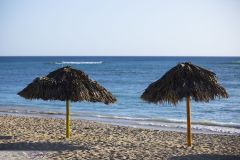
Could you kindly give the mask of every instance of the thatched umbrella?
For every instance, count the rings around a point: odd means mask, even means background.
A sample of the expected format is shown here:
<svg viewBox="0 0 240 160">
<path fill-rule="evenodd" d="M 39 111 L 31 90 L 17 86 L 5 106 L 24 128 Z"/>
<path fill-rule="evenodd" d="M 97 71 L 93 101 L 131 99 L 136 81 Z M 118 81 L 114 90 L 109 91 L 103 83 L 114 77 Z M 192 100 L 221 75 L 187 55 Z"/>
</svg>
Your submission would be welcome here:
<svg viewBox="0 0 240 160">
<path fill-rule="evenodd" d="M 181 63 L 174 67 L 166 73 L 158 80 L 149 85 L 148 87 L 141 96 L 143 100 L 154 103 L 171 103 L 175 105 L 180 101 L 186 98 L 187 122 L 187 134 L 188 146 L 191 146 L 191 131 L 190 110 L 190 97 L 196 101 L 202 101 L 207 102 L 214 99 L 218 97 L 222 97 L 227 98 L 228 96 L 227 92 L 223 87 L 219 85 L 216 79 L 215 73 L 212 72 L 198 66 L 194 65 L 190 63 Z"/>
<path fill-rule="evenodd" d="M 95 81 L 91 80 L 83 71 L 74 69 L 68 66 L 66 67 L 60 68 L 50 73 L 46 76 L 37 78 L 25 88 L 17 94 L 27 99 L 36 99 L 51 100 L 55 100 L 66 101 L 66 137 L 69 138 L 70 136 L 70 123 L 69 118 L 70 120 L 69 112 L 70 114 L 69 105 L 69 101 L 77 102 L 77 101 L 100 102 L 107 104 L 116 102 L 116 98 L 109 92 Z"/>
</svg>

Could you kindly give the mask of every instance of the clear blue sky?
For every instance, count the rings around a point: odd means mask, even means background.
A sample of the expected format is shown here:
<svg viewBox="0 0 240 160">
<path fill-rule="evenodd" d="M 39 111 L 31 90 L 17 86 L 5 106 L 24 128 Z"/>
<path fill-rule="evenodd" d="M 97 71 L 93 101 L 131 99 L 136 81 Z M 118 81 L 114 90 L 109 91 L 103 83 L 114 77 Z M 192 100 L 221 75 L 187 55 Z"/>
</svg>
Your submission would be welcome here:
<svg viewBox="0 0 240 160">
<path fill-rule="evenodd" d="M 76 55 L 80 56 L 97 55 L 130 55 L 177 56 L 240 56 L 240 0 L 135 0 L 37 0 L 0 0 L 0 55 Z"/>
</svg>

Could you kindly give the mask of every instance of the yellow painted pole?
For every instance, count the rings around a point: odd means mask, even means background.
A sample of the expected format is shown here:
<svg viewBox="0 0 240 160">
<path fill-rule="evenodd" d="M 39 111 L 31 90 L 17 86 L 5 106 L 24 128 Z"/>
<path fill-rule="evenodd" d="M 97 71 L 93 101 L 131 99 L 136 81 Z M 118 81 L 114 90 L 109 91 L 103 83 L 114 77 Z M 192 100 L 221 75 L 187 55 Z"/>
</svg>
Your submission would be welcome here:
<svg viewBox="0 0 240 160">
<path fill-rule="evenodd" d="M 189 147 L 191 146 L 192 142 L 191 126 L 190 109 L 190 96 L 187 96 L 186 99 L 186 104 L 187 118 L 187 143 Z"/>
<path fill-rule="evenodd" d="M 70 138 L 70 112 L 69 105 L 69 101 L 67 98 L 66 103 L 66 138 Z"/>
</svg>

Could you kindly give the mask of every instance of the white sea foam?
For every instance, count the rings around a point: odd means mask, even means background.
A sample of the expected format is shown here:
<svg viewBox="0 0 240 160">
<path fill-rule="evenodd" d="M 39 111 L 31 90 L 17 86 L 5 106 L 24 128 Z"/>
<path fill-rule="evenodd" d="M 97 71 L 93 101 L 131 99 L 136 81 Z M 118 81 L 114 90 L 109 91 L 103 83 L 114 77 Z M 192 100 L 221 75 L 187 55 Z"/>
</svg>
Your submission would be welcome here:
<svg viewBox="0 0 240 160">
<path fill-rule="evenodd" d="M 96 117 L 102 118 L 115 119 L 120 119 L 133 120 L 147 120 L 150 118 L 138 118 L 132 117 L 118 116 L 112 116 L 108 115 L 110 116 L 106 115 L 96 115 Z"/>
<path fill-rule="evenodd" d="M 215 126 L 199 125 L 192 125 L 192 129 L 206 131 L 221 133 L 234 134 L 240 134 L 240 129 L 238 128 L 232 128 L 220 126 Z"/>
<path fill-rule="evenodd" d="M 120 116 L 104 115 L 97 115 L 95 116 L 101 118 L 118 119 L 135 120 L 139 121 L 143 121 L 160 122 L 177 123 L 186 123 L 186 121 L 181 119 L 173 119 L 157 118 L 140 118 L 132 117 Z M 222 126 L 229 127 L 240 128 L 240 124 L 234 123 L 228 123 L 212 121 L 208 121 L 204 120 L 206 121 L 193 121 L 192 124 L 208 125 L 213 126 Z"/>
<path fill-rule="evenodd" d="M 174 129 L 185 131 L 186 127 L 186 121 L 181 119 L 175 119 L 155 118 L 151 118 L 145 117 L 141 118 L 133 117 L 122 116 L 106 115 L 101 115 L 91 114 L 86 116 L 84 112 L 85 118 L 89 117 L 90 119 L 95 117 L 96 118 L 100 118 L 96 120 L 101 120 L 108 122 L 114 122 L 120 125 L 127 125 L 131 126 L 131 124 L 137 124 L 135 125 L 141 128 L 142 127 L 146 127 L 158 129 L 164 127 L 164 128 L 168 128 L 170 130 L 176 130 Z M 193 131 L 203 133 L 209 133 L 230 134 L 235 134 L 240 135 L 240 124 L 238 123 L 228 123 L 212 121 L 204 121 L 198 120 L 200 121 L 192 121 L 192 127 Z M 35 115 L 45 115 L 60 116 L 60 117 L 65 115 L 65 113 L 63 112 L 50 111 L 50 110 L 46 111 L 34 109 L 26 109 L 19 107 L 13 108 L 3 107 L 5 108 L 0 108 L 0 113 L 20 114 Z M 82 117 L 81 113 L 75 113 L 77 112 L 71 114 L 73 115 L 71 116 Z"/>
<path fill-rule="evenodd" d="M 238 128 L 229 127 L 225 126 L 212 126 L 196 124 L 192 124 L 191 127 L 194 131 L 199 132 L 217 133 L 224 134 L 240 134 L 240 129 Z M 163 127 L 172 128 L 177 128 L 183 130 L 187 129 L 186 128 L 186 124 L 167 123 L 153 122 L 138 122 L 139 125 L 150 126 L 153 128 Z"/>
<path fill-rule="evenodd" d="M 124 120 L 123 124 L 124 123 L 126 123 L 125 120 L 129 121 L 131 124 L 133 120 L 138 126 L 148 126 L 152 128 L 166 127 L 169 128 L 176 128 L 184 130 L 186 127 L 186 122 L 185 120 L 177 119 L 165 119 L 141 118 L 125 117 L 117 116 L 113 116 L 97 115 L 97 117 L 102 118 L 110 119 L 115 120 L 113 119 L 120 120 L 120 121 L 117 122 L 121 123 L 121 120 Z M 193 121 L 192 124 L 192 129 L 196 131 L 197 132 L 211 132 L 223 134 L 240 134 L 240 124 L 234 123 L 228 123 L 212 121 Z"/>
<path fill-rule="evenodd" d="M 54 63 L 60 65 L 75 64 L 101 64 L 104 62 L 102 61 L 74 61 L 76 62 L 72 61 L 63 61 L 61 62 L 56 62 Z"/>
</svg>

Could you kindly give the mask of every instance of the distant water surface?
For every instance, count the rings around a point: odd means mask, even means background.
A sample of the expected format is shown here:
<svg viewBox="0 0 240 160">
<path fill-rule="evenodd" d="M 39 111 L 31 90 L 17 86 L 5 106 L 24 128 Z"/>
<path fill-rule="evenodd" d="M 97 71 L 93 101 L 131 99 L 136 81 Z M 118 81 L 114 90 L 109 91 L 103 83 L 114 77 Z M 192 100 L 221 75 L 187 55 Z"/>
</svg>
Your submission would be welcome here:
<svg viewBox="0 0 240 160">
<path fill-rule="evenodd" d="M 217 99 L 208 103 L 203 103 L 191 101 L 191 109 L 192 125 L 194 132 L 203 132 L 225 134 L 240 134 L 240 57 L 0 57 L 0 114 L 18 114 L 34 116 L 64 117 L 65 111 L 65 102 L 58 101 L 26 100 L 16 94 L 34 80 L 38 76 L 45 75 L 58 68 L 68 65 L 86 72 L 91 78 L 95 80 L 111 92 L 118 98 L 117 103 L 107 106 L 100 103 L 88 103 L 84 102 L 78 103 L 71 103 L 71 108 L 72 118 L 87 119 L 108 123 L 131 126 L 157 129 L 185 131 L 186 112 L 185 105 L 185 101 L 181 102 L 176 106 L 164 104 L 155 105 L 144 102 L 139 98 L 143 91 L 149 84 L 158 79 L 167 71 L 180 62 L 190 62 L 208 69 L 216 73 L 220 84 L 225 87 L 230 96 L 228 99 Z"/>
</svg>

